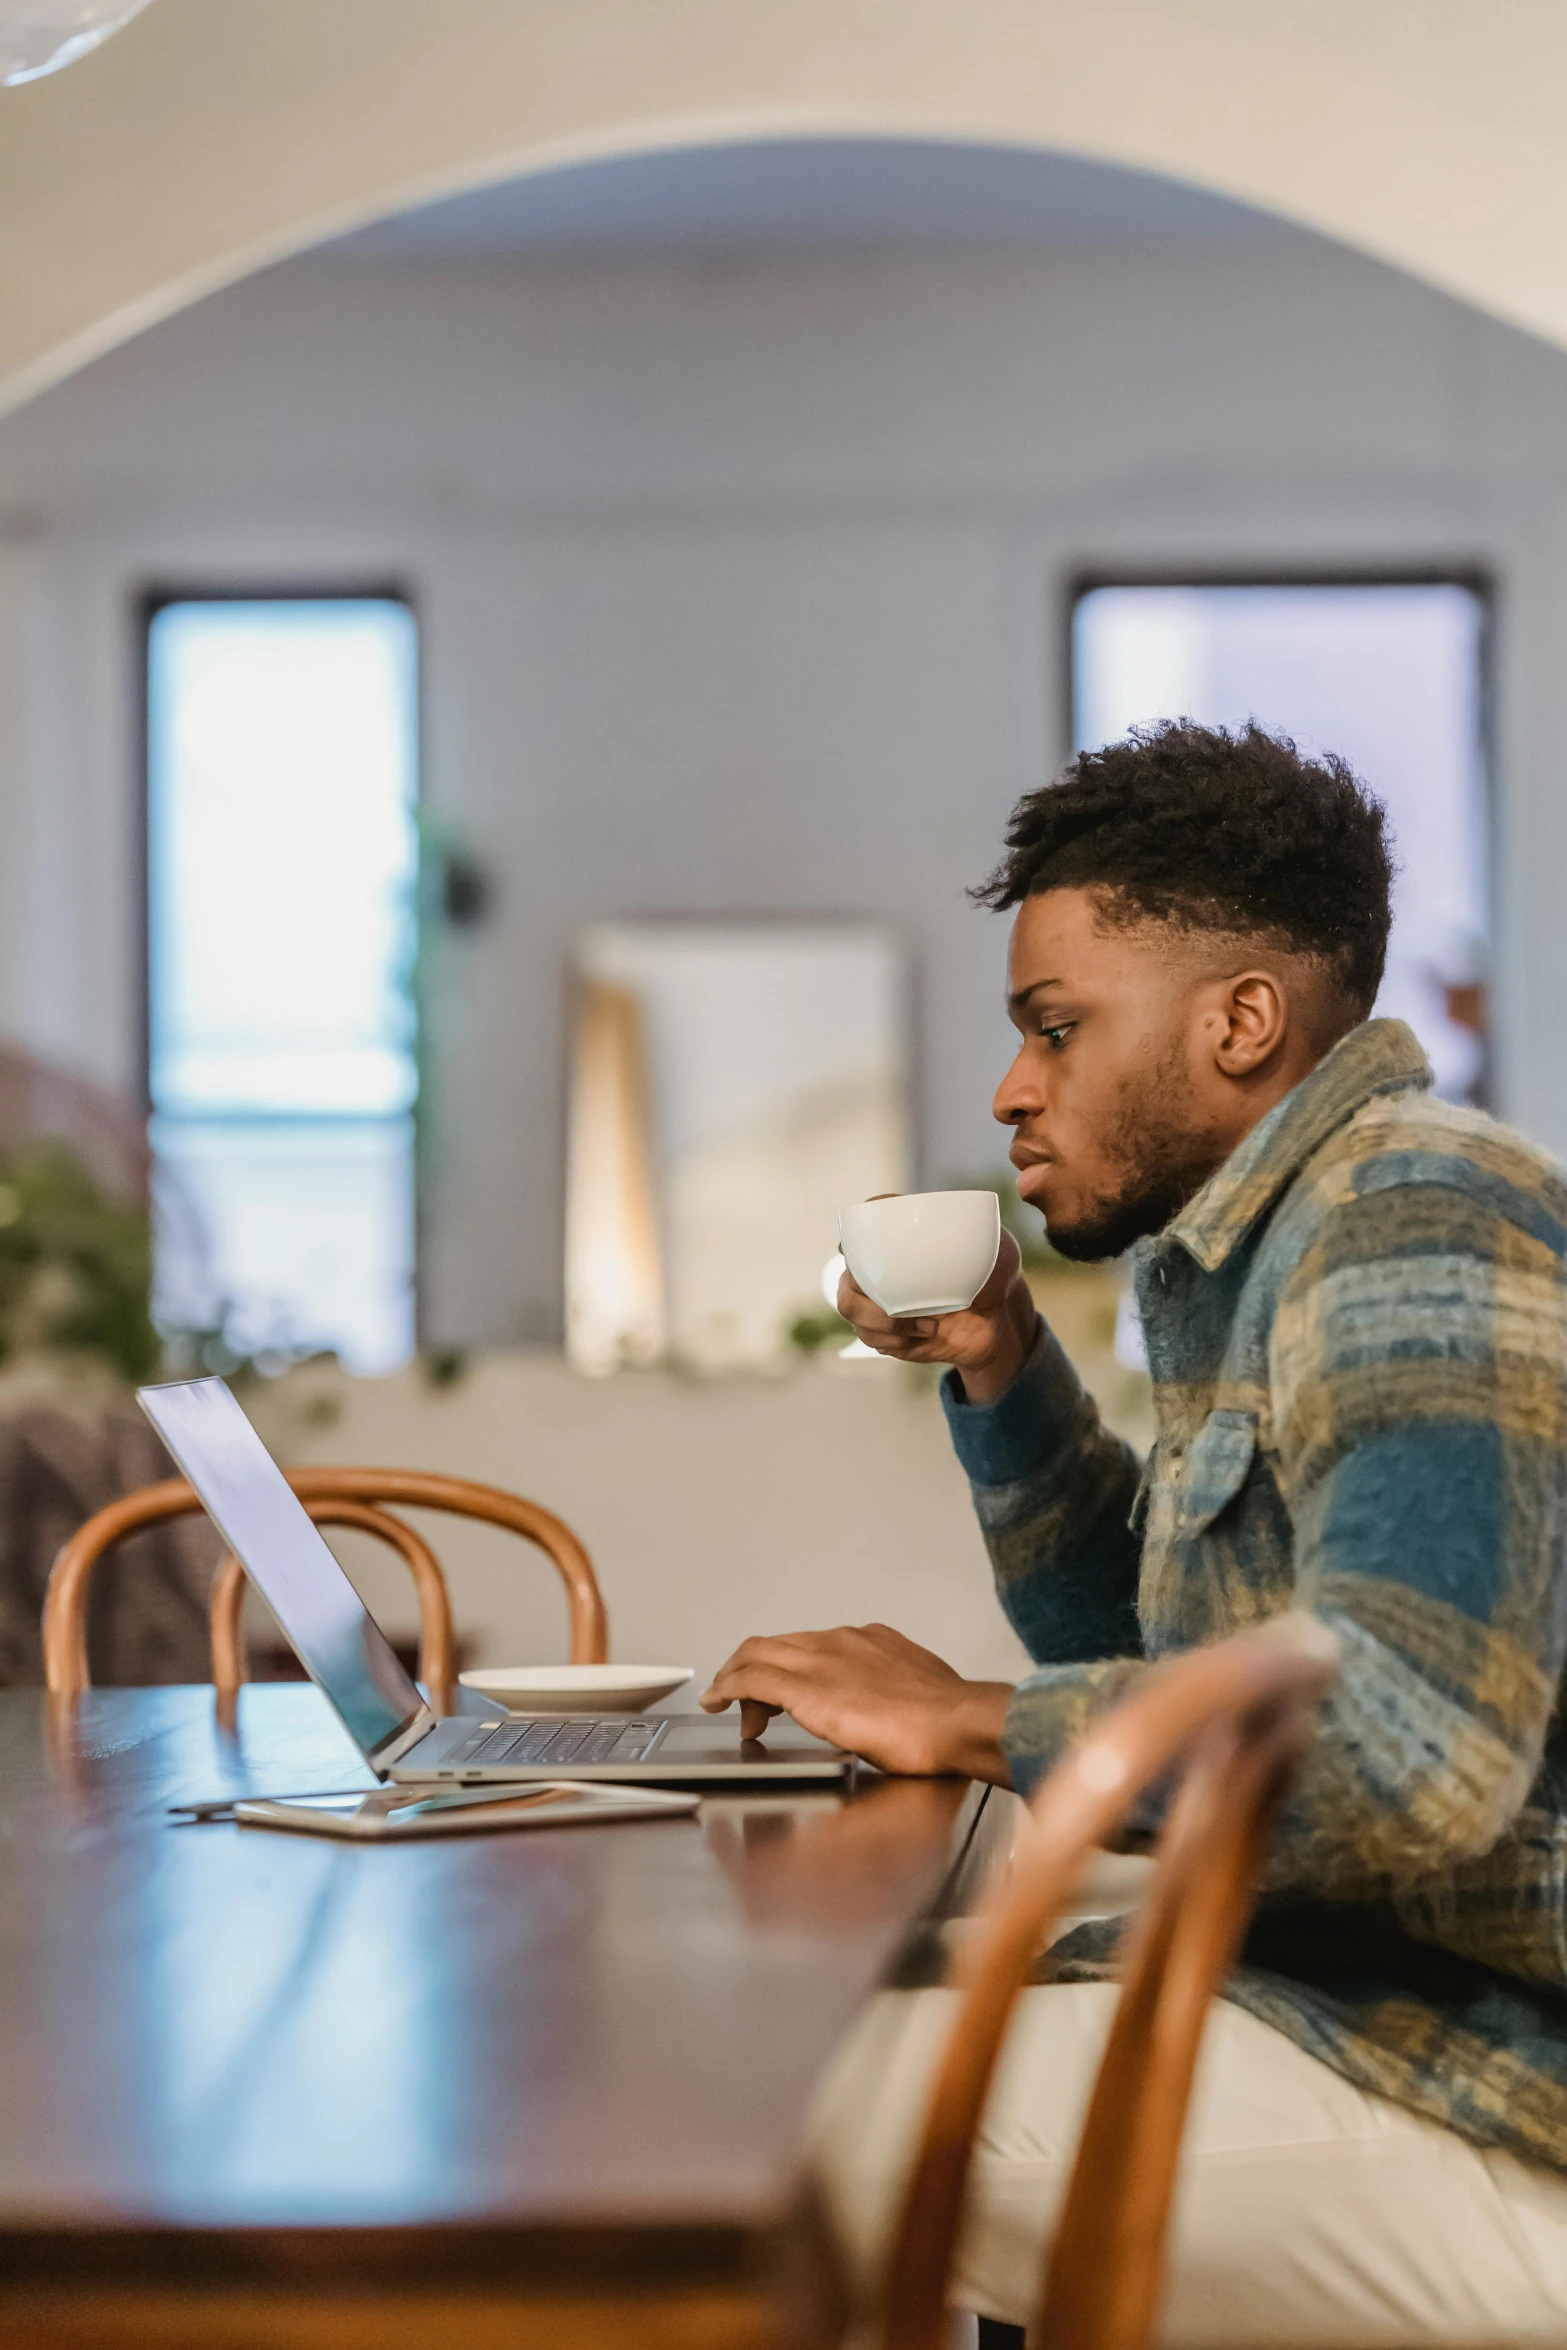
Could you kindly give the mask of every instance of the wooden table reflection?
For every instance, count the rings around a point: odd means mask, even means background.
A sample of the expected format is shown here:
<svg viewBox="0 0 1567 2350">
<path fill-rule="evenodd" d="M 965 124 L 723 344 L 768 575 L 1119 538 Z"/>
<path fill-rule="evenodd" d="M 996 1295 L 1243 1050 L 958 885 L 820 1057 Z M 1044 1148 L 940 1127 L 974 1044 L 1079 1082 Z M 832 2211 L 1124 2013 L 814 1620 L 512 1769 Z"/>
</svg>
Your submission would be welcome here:
<svg viewBox="0 0 1567 2350">
<path fill-rule="evenodd" d="M 245 1788 L 277 1792 L 367 1783 L 362 1768 L 314 1690 L 278 1685 L 249 1688 L 225 1731 L 209 1690 L 92 1691 L 68 1714 L 33 1692 L 0 1692 L 0 1821 L 8 1867 L 0 1930 L 0 2324 L 5 2338 L 47 2344 L 398 2344 L 460 2322 L 467 2341 L 685 2349 L 823 2340 L 831 2333 L 831 2269 L 796 2183 L 803 2114 L 835 2041 L 947 1881 L 977 1817 L 977 1793 L 956 1782 L 875 1782 L 847 1802 L 820 1794 L 721 1797 L 687 1818 L 379 1849 L 167 1819 L 170 1802 Z"/>
</svg>

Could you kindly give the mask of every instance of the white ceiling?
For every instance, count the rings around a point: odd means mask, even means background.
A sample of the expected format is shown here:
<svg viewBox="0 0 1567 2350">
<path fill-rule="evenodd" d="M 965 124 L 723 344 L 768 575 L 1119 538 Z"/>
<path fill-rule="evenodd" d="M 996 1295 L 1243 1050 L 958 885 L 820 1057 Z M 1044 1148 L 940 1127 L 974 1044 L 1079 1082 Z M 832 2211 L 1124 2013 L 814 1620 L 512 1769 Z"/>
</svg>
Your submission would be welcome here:
<svg viewBox="0 0 1567 2350">
<path fill-rule="evenodd" d="M 336 241 L 323 250 L 357 258 L 406 259 L 502 257 L 540 254 L 858 246 L 940 248 L 1045 248 L 1294 238 L 1305 234 L 1250 208 L 1161 177 L 1060 154 L 934 141 L 811 138 L 658 152 L 554 168 L 413 210 Z"/>
</svg>

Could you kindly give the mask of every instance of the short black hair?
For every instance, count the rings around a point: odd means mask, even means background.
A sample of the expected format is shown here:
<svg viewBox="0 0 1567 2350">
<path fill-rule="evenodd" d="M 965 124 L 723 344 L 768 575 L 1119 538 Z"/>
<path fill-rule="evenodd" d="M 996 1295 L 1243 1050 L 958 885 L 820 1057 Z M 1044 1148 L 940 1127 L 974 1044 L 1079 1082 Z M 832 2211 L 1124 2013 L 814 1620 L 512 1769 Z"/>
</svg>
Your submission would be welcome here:
<svg viewBox="0 0 1567 2350">
<path fill-rule="evenodd" d="M 1391 918 L 1392 850 L 1383 806 L 1340 757 L 1305 758 L 1284 735 L 1269 734 L 1254 722 L 1235 732 L 1177 719 L 1133 730 L 1129 739 L 1080 753 L 1052 783 L 1021 798 L 1008 824 L 1006 857 L 972 897 L 999 911 L 1058 886 L 1103 892 L 1112 914 L 1268 941 L 1326 964 L 1356 1019 L 1368 1015 L 1382 979 Z"/>
</svg>

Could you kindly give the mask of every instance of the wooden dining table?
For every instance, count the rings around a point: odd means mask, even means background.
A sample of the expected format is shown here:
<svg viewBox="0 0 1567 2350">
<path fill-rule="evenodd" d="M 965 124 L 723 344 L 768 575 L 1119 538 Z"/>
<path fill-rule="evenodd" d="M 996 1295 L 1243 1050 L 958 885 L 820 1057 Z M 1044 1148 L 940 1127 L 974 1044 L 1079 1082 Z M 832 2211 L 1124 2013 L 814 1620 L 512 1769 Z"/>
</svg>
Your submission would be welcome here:
<svg viewBox="0 0 1567 2350">
<path fill-rule="evenodd" d="M 988 1826 L 982 1792 L 958 1781 L 876 1779 L 845 1796 L 808 1789 L 714 1796 L 693 1816 L 373 1846 L 175 1817 L 171 1805 L 239 1792 L 286 1793 L 370 1784 L 357 1755 L 312 1687 L 249 1686 L 226 1722 L 210 1688 L 92 1690 L 71 1705 L 34 1691 L 0 1691 L 0 2341 L 54 2350 L 373 2350 L 548 2344 L 550 2350 L 808 2350 L 838 2337 L 843 2306 L 833 2253 L 802 2163 L 810 2099 L 856 2009 L 918 1949 L 979 1868 Z"/>
</svg>

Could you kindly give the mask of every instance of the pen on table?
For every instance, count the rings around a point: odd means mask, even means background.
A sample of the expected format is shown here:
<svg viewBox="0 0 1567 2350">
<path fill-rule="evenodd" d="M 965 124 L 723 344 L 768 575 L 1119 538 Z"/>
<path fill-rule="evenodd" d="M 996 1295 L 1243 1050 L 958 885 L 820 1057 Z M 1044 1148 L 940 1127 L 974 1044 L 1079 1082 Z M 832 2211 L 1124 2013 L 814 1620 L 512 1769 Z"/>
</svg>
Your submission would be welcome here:
<svg viewBox="0 0 1567 2350">
<path fill-rule="evenodd" d="M 226 1797 L 171 1805 L 166 1808 L 170 1816 L 180 1818 L 188 1824 L 204 1824 L 232 1819 L 234 1805 L 241 1801 L 299 1802 L 343 1798 L 370 1793 L 371 1789 L 352 1789 L 290 1791 L 280 1794 L 253 1793 L 247 1790 Z"/>
</svg>

